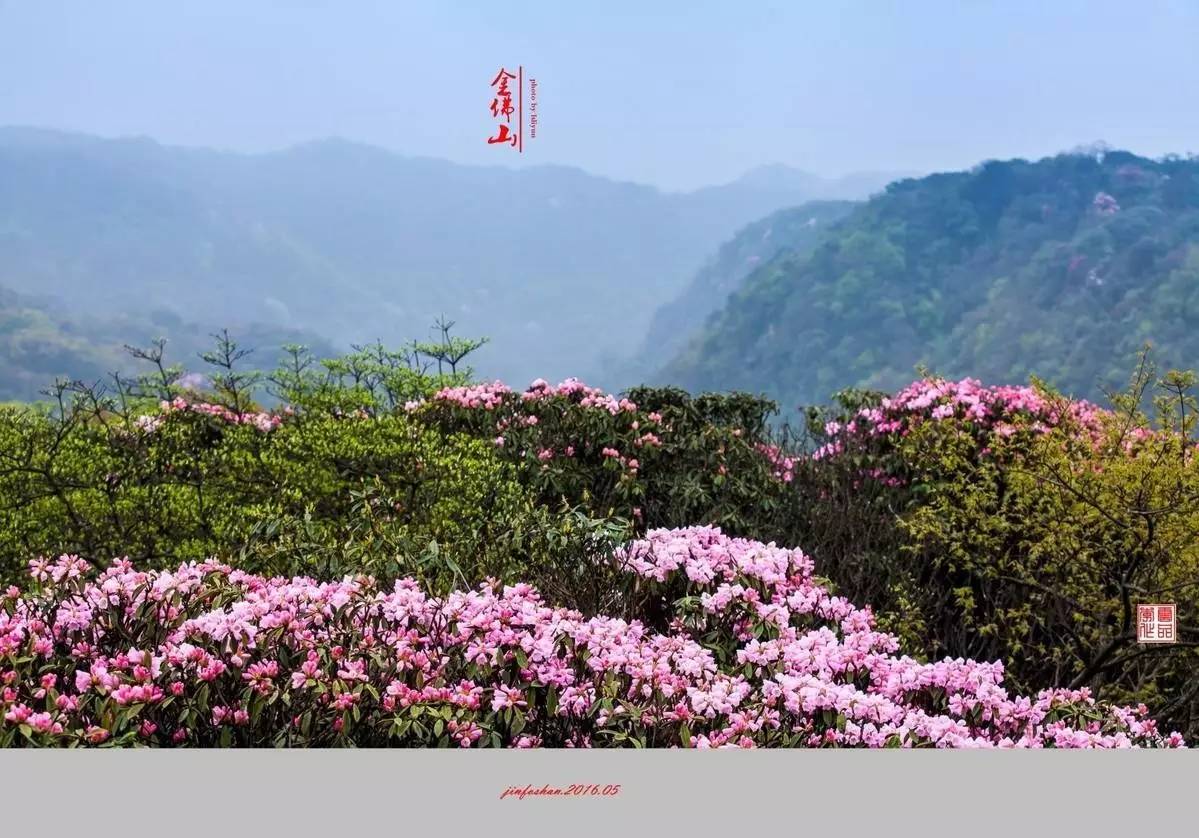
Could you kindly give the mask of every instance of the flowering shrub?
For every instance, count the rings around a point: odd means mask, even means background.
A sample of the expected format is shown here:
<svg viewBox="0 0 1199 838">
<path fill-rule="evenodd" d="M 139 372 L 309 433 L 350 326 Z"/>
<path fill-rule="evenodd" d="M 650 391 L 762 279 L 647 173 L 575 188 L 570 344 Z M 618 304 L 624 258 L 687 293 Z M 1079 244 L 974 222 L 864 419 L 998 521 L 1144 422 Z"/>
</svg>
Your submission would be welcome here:
<svg viewBox="0 0 1199 838">
<path fill-rule="evenodd" d="M 282 415 L 261 411 L 251 411 L 237 412 L 223 405 L 204 402 L 189 401 L 180 396 L 170 400 L 161 400 L 160 405 L 161 414 L 157 415 L 148 414 L 141 416 L 134 422 L 139 431 L 151 433 L 157 430 L 171 413 L 189 412 L 217 418 L 232 425 L 248 424 L 263 432 L 267 432 L 276 429 L 284 419 Z"/>
<path fill-rule="evenodd" d="M 765 443 L 758 443 L 754 448 L 766 458 L 772 468 L 772 474 L 776 479 L 788 484 L 793 481 L 796 462 L 796 457 L 787 454 L 781 446 Z"/>
<path fill-rule="evenodd" d="M 0 602 L 0 744 L 239 745 L 557 746 L 1060 747 L 1180 747 L 1181 736 L 1160 734 L 1145 710 L 1100 705 L 1084 690 L 1056 690 L 1015 697 L 1002 687 L 1002 666 L 955 659 L 926 665 L 896 654 L 897 640 L 874 629 L 872 614 L 823 588 L 812 576 L 812 561 L 801 552 L 725 536 L 717 528 L 699 528 L 655 531 L 619 551 L 614 559 L 649 589 L 681 591 L 666 632 L 653 631 L 642 624 L 551 607 L 527 584 L 492 584 L 432 597 L 410 578 L 383 589 L 365 576 L 335 582 L 259 577 L 211 561 L 146 573 L 120 561 L 94 578 L 76 557 L 32 564 L 33 590 L 9 589 Z"/>
<path fill-rule="evenodd" d="M 1151 704 L 1162 720 L 1189 733 L 1199 724 L 1199 708 L 1190 689 L 1199 667 L 1193 644 L 1199 556 L 1199 461 L 1192 437 L 1194 409 L 1185 377 L 1167 376 L 1160 384 L 1157 422 L 1140 413 L 1153 377 L 1144 367 L 1130 394 L 1116 397 L 1111 410 L 1065 399 L 1034 387 L 985 387 L 975 381 L 922 380 L 893 396 L 848 403 L 840 416 L 820 416 L 813 458 L 797 458 L 793 485 L 802 498 L 802 537 L 820 559 L 822 571 L 848 596 L 875 606 L 883 626 L 899 635 L 906 648 L 932 659 L 945 655 L 1004 660 L 1010 680 L 1020 689 L 1057 685 L 1089 688 L 1114 701 Z M 1133 604 L 1159 597 L 1179 604 L 1182 642 L 1163 649 L 1136 646 Z"/>
<path fill-rule="evenodd" d="M 1120 211 L 1119 205 L 1115 198 L 1105 192 L 1099 191 L 1093 198 L 1092 205 L 1098 215 L 1114 215 Z"/>
<path fill-rule="evenodd" d="M 983 386 L 979 381 L 969 378 L 954 382 L 938 378 L 925 378 L 917 381 L 892 396 L 882 398 L 875 404 L 858 408 L 850 419 L 826 421 L 822 429 L 826 442 L 811 454 L 818 459 L 842 453 L 852 444 L 875 438 L 907 437 L 924 424 L 936 423 L 957 433 L 970 434 L 980 451 L 988 451 L 987 441 L 994 437 L 1005 439 L 1018 435 L 1043 434 L 1056 427 L 1069 426 L 1072 431 L 1098 439 L 1102 432 L 1101 418 L 1106 412 L 1089 402 L 1060 399 L 1030 386 Z"/>
<path fill-rule="evenodd" d="M 738 394 L 692 398 L 682 391 L 669 388 L 637 388 L 621 399 L 571 379 L 554 386 L 540 379 L 520 393 L 499 382 L 442 389 L 426 401 L 413 401 L 406 407 L 414 418 L 442 431 L 466 433 L 489 442 L 502 458 L 518 467 L 521 480 L 546 507 L 579 506 L 598 516 L 616 516 L 629 520 L 639 531 L 660 526 L 683 526 L 698 522 L 722 526 L 731 533 L 773 538 L 785 536 L 790 515 L 784 504 L 787 495 L 770 476 L 773 466 L 756 450 L 767 438 L 767 419 L 775 408 L 770 402 Z"/>
</svg>

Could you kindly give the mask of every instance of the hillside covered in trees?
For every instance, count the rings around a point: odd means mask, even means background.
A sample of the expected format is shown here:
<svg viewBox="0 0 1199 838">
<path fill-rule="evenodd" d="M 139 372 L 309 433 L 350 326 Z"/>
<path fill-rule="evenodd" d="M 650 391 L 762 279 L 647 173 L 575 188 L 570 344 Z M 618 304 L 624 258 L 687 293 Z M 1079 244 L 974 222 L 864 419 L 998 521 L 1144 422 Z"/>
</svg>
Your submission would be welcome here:
<svg viewBox="0 0 1199 838">
<path fill-rule="evenodd" d="M 0 288 L 0 402 L 36 400 L 60 378 L 95 384 L 117 373 L 143 372 L 127 348 L 145 348 L 160 338 L 170 345 L 169 357 L 184 369 L 197 370 L 206 366 L 199 356 L 212 347 L 212 333 L 166 309 L 134 314 L 69 314 L 52 300 Z M 311 331 L 259 322 L 243 322 L 234 328 L 256 357 L 273 364 L 287 344 L 303 344 L 317 356 L 328 357 L 337 352 L 330 343 Z"/>
<path fill-rule="evenodd" d="M 50 300 L 0 287 L 0 401 L 27 401 L 40 398 L 56 379 L 70 379 L 92 384 L 108 378 L 113 373 L 141 372 L 126 347 L 144 347 L 161 338 L 170 343 L 170 359 L 193 371 L 204 366 L 198 355 L 209 349 L 213 341 L 208 331 L 168 310 L 158 309 L 143 313 L 70 314 Z M 335 354 L 332 345 L 313 333 L 285 326 L 244 323 L 235 329 L 255 355 L 272 364 L 286 344 L 301 342 L 322 358 Z"/>
<path fill-rule="evenodd" d="M 950 376 L 969 375 L 996 381 L 1021 382 L 1031 374 L 1078 396 L 1091 396 L 1124 382 L 1137 350 L 1152 341 L 1164 366 L 1192 366 L 1199 355 L 1199 159 L 1148 159 L 1123 151 L 1065 154 L 1037 161 L 992 161 L 970 170 L 901 181 L 856 209 L 807 253 L 784 252 L 758 267 L 700 333 L 655 378 L 692 389 L 745 389 L 765 392 L 790 404 L 821 402 L 845 386 L 892 389 L 911 379 L 918 364 Z"/>
<path fill-rule="evenodd" d="M 849 201 L 812 201 L 799 206 L 777 211 L 742 228 L 707 261 L 678 296 L 655 312 L 647 337 L 633 362 L 616 377 L 632 379 L 654 368 L 654 364 L 670 358 L 685 346 L 689 338 L 696 334 L 711 314 L 721 309 L 729 297 L 756 268 L 784 252 L 799 254 L 807 252 L 819 241 L 830 224 L 848 214 L 855 204 Z"/>
</svg>

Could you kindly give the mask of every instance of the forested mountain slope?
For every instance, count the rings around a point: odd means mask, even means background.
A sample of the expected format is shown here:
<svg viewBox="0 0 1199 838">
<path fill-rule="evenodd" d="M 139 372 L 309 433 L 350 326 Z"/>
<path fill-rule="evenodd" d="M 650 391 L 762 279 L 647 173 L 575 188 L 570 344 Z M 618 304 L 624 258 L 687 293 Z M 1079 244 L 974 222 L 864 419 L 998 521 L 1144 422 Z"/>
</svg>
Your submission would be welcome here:
<svg viewBox="0 0 1199 838">
<path fill-rule="evenodd" d="M 73 379 L 89 384 L 107 381 L 113 371 L 128 376 L 151 372 L 152 368 L 132 356 L 125 347 L 149 348 L 155 339 L 166 338 L 165 362 L 196 372 L 207 368 L 198 355 L 214 346 L 210 331 L 167 310 L 156 310 L 143 314 L 66 314 L 58 303 L 0 288 L 0 401 L 27 401 L 39 399 L 56 379 Z M 272 369 L 287 343 L 302 343 L 318 356 L 332 356 L 334 348 L 318 336 L 302 330 L 273 324 L 243 323 L 233 318 L 227 321 L 231 337 L 253 352 L 246 360 L 248 364 Z"/>
<path fill-rule="evenodd" d="M 720 309 L 728 298 L 756 268 L 784 252 L 805 253 L 818 241 L 829 225 L 848 214 L 855 204 L 848 201 L 811 201 L 800 206 L 780 210 L 746 226 L 722 246 L 696 274 L 680 295 L 660 308 L 654 315 L 647 338 L 637 357 L 645 359 L 668 359 L 685 346 L 712 313 Z"/>
<path fill-rule="evenodd" d="M 911 379 L 917 364 L 951 376 L 972 375 L 991 381 L 1023 381 L 1032 373 L 1073 394 L 1089 396 L 1127 379 L 1135 353 L 1146 341 L 1155 344 L 1160 364 L 1184 367 L 1199 364 L 1199 159 L 1146 159 L 1120 150 L 1090 154 L 1065 154 L 1037 161 L 991 161 L 972 170 L 900 181 L 849 214 L 808 254 L 782 254 L 758 268 L 698 336 L 656 378 L 696 389 L 746 389 L 766 392 L 789 403 L 822 401 L 847 385 L 892 389 Z"/>
</svg>

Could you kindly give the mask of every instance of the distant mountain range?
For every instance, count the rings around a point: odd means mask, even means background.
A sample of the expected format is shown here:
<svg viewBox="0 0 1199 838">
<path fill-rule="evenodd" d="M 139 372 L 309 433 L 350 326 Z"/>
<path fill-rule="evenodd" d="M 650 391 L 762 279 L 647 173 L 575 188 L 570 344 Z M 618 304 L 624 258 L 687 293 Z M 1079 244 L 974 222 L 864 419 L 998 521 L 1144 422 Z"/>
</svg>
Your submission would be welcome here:
<svg viewBox="0 0 1199 838">
<path fill-rule="evenodd" d="M 118 371 L 127 376 L 153 372 L 150 366 L 133 358 L 125 347 L 148 348 L 157 337 L 170 336 L 165 358 L 169 364 L 178 363 L 191 370 L 208 369 L 198 358 L 199 353 L 214 348 L 212 330 L 184 320 L 169 310 L 94 315 L 82 311 L 66 312 L 60 303 L 0 288 L 0 402 L 12 400 L 27 401 L 40 398 L 59 377 L 89 384 L 111 385 L 110 373 Z M 273 369 L 285 343 L 306 344 L 315 354 L 328 357 L 336 351 L 334 346 L 314 333 L 278 325 L 230 320 L 231 331 L 245 348 L 254 347 L 252 354 L 245 359 L 247 366 Z"/>
<path fill-rule="evenodd" d="M 338 345 L 378 338 L 392 344 L 425 337 L 435 316 L 456 320 L 458 334 L 492 338 L 476 363 L 479 373 L 520 382 L 539 376 L 595 375 L 610 359 L 626 358 L 642 342 L 656 308 L 677 296 L 718 245 L 749 222 L 812 199 L 863 198 L 892 180 L 888 174 L 862 174 L 830 181 L 780 166 L 759 168 L 732 183 L 679 194 L 595 177 L 577 169 L 553 166 L 516 169 L 460 165 L 338 140 L 316 142 L 273 153 L 250 155 L 162 146 L 148 139 L 107 139 L 26 128 L 0 128 L 0 287 L 53 300 L 56 316 L 148 318 L 151 311 L 206 330 L 245 322 L 323 337 Z"/>
<path fill-rule="evenodd" d="M 828 226 L 814 242 L 804 227 L 780 227 L 793 242 L 740 280 L 724 305 L 651 380 L 693 389 L 742 389 L 770 394 L 788 406 L 826 401 L 834 391 L 853 386 L 890 390 L 913 379 L 919 364 L 946 375 L 979 377 L 996 382 L 1022 382 L 1034 374 L 1075 395 L 1093 397 L 1128 381 L 1138 349 L 1150 341 L 1161 367 L 1199 368 L 1199 158 L 1146 159 L 1124 151 L 1064 154 L 1038 161 L 992 161 L 970 170 L 899 181 Z M 698 290 L 705 304 L 713 294 Z"/>
<path fill-rule="evenodd" d="M 377 338 L 393 345 L 424 337 L 439 314 L 456 321 L 457 334 L 492 338 L 475 365 L 479 374 L 513 381 L 579 375 L 614 389 L 647 380 L 700 389 L 760 391 L 790 403 L 823 401 L 843 386 L 891 388 L 910 380 L 919 364 L 945 374 L 1018 382 L 1034 374 L 1080 396 L 1122 383 L 1141 344 L 1153 341 L 1164 365 L 1199 367 L 1199 159 L 1146 159 L 1124 151 L 1069 153 L 1038 161 L 992 161 L 968 171 L 898 179 L 869 173 L 830 180 L 782 166 L 762 166 L 729 183 L 680 194 L 599 178 L 569 167 L 470 167 L 332 139 L 256 155 L 167 147 L 146 139 L 113 140 L 27 128 L 0 129 L 0 398 L 28 398 L 57 375 L 99 377 L 124 361 L 121 344 L 171 337 L 174 360 L 193 363 L 209 332 L 227 326 L 269 367 L 281 342 L 301 341 L 324 353 Z"/>
</svg>

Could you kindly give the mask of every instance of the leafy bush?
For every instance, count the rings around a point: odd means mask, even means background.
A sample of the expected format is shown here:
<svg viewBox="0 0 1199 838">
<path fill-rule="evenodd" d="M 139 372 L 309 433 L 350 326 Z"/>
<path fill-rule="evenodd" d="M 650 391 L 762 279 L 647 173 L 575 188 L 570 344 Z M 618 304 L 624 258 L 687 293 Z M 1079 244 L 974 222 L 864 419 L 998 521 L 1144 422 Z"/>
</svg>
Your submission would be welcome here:
<svg viewBox="0 0 1199 838">
<path fill-rule="evenodd" d="M 1021 689 L 1054 685 L 1091 688 L 1100 697 L 1151 704 L 1162 721 L 1190 733 L 1199 725 L 1195 615 L 1199 572 L 1199 468 L 1192 434 L 1195 411 L 1187 376 L 1166 376 L 1154 426 L 1139 410 L 1153 373 L 1142 367 L 1131 392 L 1116 398 L 1113 411 L 1065 399 L 1039 387 L 985 388 L 973 381 L 923 380 L 890 398 L 849 393 L 851 409 L 821 425 L 821 446 L 797 468 L 811 542 L 822 569 L 847 595 L 875 606 L 883 623 L 928 660 L 947 655 L 1004 660 L 1011 681 Z M 1136 602 L 1176 601 L 1180 617 L 1181 642 L 1166 648 L 1136 644 Z"/>
<path fill-rule="evenodd" d="M 630 520 L 642 533 L 646 528 L 711 524 L 737 535 L 772 538 L 784 535 L 792 515 L 784 504 L 789 496 L 772 476 L 773 468 L 758 449 L 768 437 L 768 419 L 775 409 L 774 403 L 742 394 L 691 396 L 673 388 L 636 388 L 620 399 L 572 379 L 555 386 L 538 379 L 524 392 L 515 392 L 501 382 L 446 388 L 428 400 L 410 405 L 411 415 L 445 433 L 467 433 L 493 444 L 500 456 L 517 467 L 521 479 L 543 505 L 554 508 L 562 504 L 582 508 L 597 517 L 618 517 Z"/>
<path fill-rule="evenodd" d="M 76 554 L 100 568 L 123 556 L 151 569 L 214 556 L 255 572 L 414 574 L 437 590 L 474 585 L 488 576 L 533 581 L 560 602 L 593 614 L 619 607 L 618 585 L 593 557 L 646 527 L 705 522 L 747 535 L 782 532 L 784 497 L 756 449 L 774 405 L 744 396 L 690 397 L 680 391 L 643 389 L 632 393 L 649 408 L 570 381 L 553 388 L 541 381 L 521 395 L 499 384 L 471 387 L 464 360 L 481 342 L 454 338 L 442 322 L 441 341 L 392 351 L 377 344 L 318 361 L 300 347 L 290 347 L 280 368 L 269 374 L 240 368 L 246 353 L 224 332 L 203 358 L 213 371 L 199 382 L 166 362 L 164 343 L 131 351 L 153 369 L 135 381 L 116 378 L 110 390 L 60 382 L 49 407 L 14 407 L 0 411 L 0 498 L 9 514 L 0 529 L 0 572 L 13 580 L 28 555 Z M 264 395 L 277 406 L 270 412 L 259 407 Z"/>
<path fill-rule="evenodd" d="M 465 436 L 432 432 L 391 407 L 467 378 L 459 362 L 478 342 L 450 338 L 447 324 L 442 344 L 417 344 L 410 350 L 392 353 L 377 345 L 319 363 L 299 347 L 292 347 L 285 365 L 271 375 L 239 369 L 246 352 L 224 333 L 204 358 L 213 369 L 202 390 L 186 386 L 181 367 L 166 365 L 162 343 L 133 353 L 153 365 L 153 372 L 133 382 L 117 378 L 108 390 L 60 381 L 50 406 L 0 406 L 0 499 L 6 512 L 0 527 L 0 575 L 13 579 L 30 555 L 77 554 L 99 568 L 125 556 L 150 569 L 216 556 L 254 571 L 334 574 L 348 572 L 408 573 L 441 590 L 509 572 L 508 561 L 529 551 L 520 534 L 533 523 L 533 506 L 510 467 L 497 458 L 491 446 Z M 266 413 L 254 401 L 264 388 L 288 406 Z"/>
<path fill-rule="evenodd" d="M 325 415 L 230 414 L 222 407 L 176 400 L 160 414 L 141 418 L 74 415 L 63 423 L 35 410 L 0 411 L 0 491 L 8 510 L 0 530 L 0 554 L 10 575 L 28 556 L 69 551 L 100 567 L 126 555 L 145 567 L 164 567 L 213 556 L 236 557 L 240 567 L 269 572 L 331 572 L 370 570 L 399 555 L 433 543 L 456 578 L 438 582 L 471 582 L 502 569 L 503 531 L 526 505 L 523 490 L 486 444 L 465 437 L 438 435 L 396 414 L 373 419 L 340 419 Z M 467 577 L 455 563 L 470 560 Z M 417 570 L 401 563 L 388 569 Z"/>
<path fill-rule="evenodd" d="M 812 562 L 800 552 L 727 537 L 713 528 L 653 532 L 612 557 L 641 585 L 682 591 L 667 634 L 610 617 L 592 617 L 545 605 L 530 585 L 488 585 L 433 598 L 411 578 L 385 588 L 362 576 L 337 582 L 259 577 L 209 561 L 146 574 L 121 561 L 90 581 L 87 563 L 70 556 L 32 564 L 35 588 L 26 594 L 11 588 L 0 600 L 0 745 L 494 746 L 1090 747 L 1179 746 L 1182 737 L 1160 735 L 1144 710 L 1099 705 L 1084 691 L 1045 691 L 1032 698 L 1011 696 L 1001 685 L 1002 666 L 950 660 L 930 665 L 895 656 L 896 638 L 874 630 L 871 614 L 826 591 L 811 577 Z"/>
</svg>

